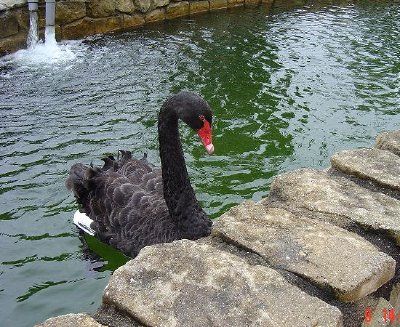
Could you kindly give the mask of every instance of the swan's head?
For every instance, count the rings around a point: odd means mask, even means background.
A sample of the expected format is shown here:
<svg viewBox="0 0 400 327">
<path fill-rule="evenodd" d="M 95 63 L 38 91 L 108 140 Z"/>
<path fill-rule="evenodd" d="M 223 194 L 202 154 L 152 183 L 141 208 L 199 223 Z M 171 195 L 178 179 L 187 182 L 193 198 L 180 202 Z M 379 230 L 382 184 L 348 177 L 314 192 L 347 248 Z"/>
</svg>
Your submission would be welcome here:
<svg viewBox="0 0 400 327">
<path fill-rule="evenodd" d="M 208 103 L 199 95 L 195 93 L 186 91 L 182 91 L 171 98 L 177 111 L 179 118 L 183 120 L 187 125 L 197 132 L 208 154 L 212 154 L 214 151 L 214 146 L 212 142 L 212 123 L 213 113 Z"/>
</svg>

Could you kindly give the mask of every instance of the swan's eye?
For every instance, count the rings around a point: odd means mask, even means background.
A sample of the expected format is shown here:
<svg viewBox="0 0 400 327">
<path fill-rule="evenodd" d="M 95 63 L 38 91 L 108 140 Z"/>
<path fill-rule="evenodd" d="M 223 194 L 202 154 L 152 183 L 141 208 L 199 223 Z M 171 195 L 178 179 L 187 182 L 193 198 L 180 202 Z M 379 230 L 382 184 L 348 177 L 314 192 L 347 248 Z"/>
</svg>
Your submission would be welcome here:
<svg viewBox="0 0 400 327">
<path fill-rule="evenodd" d="M 202 122 L 205 122 L 206 119 L 205 118 L 203 115 L 200 115 L 199 118 Z"/>
</svg>

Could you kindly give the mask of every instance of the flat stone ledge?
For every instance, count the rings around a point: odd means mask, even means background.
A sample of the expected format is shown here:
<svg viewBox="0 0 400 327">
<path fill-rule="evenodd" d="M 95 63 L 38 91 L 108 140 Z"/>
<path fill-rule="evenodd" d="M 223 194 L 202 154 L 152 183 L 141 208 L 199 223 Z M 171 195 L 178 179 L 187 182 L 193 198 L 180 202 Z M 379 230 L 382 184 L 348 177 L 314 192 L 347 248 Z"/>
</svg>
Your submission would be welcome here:
<svg viewBox="0 0 400 327">
<path fill-rule="evenodd" d="M 317 220 L 295 215 L 286 210 L 279 208 L 267 208 L 263 205 L 249 201 L 233 208 L 221 216 L 214 226 L 213 234 L 231 243 L 236 244 L 260 255 L 269 263 L 276 267 L 298 274 L 310 280 L 323 288 L 328 287 L 338 299 L 344 302 L 353 302 L 375 291 L 394 276 L 396 263 L 394 259 L 384 253 L 378 251 L 376 247 L 361 237 L 355 234 L 325 222 L 321 222 Z"/>
<path fill-rule="evenodd" d="M 289 207 L 295 211 L 305 209 L 318 215 L 318 217 L 343 227 L 354 223 L 367 230 L 372 230 L 386 233 L 400 245 L 400 201 L 378 192 L 372 192 L 343 177 L 333 176 L 324 171 L 320 171 L 312 169 L 301 169 L 295 171 L 283 174 L 276 177 L 271 186 L 270 197 L 262 201 L 264 203 L 270 203 L 275 206 L 284 206 Z"/>
<path fill-rule="evenodd" d="M 106 327 L 95 320 L 91 317 L 84 313 L 80 313 L 76 314 L 69 314 L 56 317 L 48 319 L 42 323 L 34 326 L 37 327 L 72 327 L 70 326 L 79 327 Z"/>
<path fill-rule="evenodd" d="M 380 149 L 387 150 L 388 150 L 399 156 L 400 156 L 400 130 L 396 131 L 384 132 L 380 134 L 379 134 L 377 138 L 375 147 Z"/>
<path fill-rule="evenodd" d="M 6 10 L 18 7 L 27 6 L 27 0 L 0 0 L 0 11 L 5 10 Z"/>
<path fill-rule="evenodd" d="M 111 305 L 128 314 L 141 323 L 148 326 L 268 326 L 280 327 L 289 326 L 342 326 L 342 314 L 337 308 L 305 293 L 285 280 L 276 270 L 263 266 L 250 266 L 245 260 L 233 255 L 219 250 L 209 245 L 186 240 L 182 240 L 171 243 L 150 246 L 143 249 L 137 257 L 115 271 L 104 293 L 103 300 L 104 305 Z"/>
<path fill-rule="evenodd" d="M 382 186 L 400 191 L 400 157 L 389 151 L 377 149 L 357 149 L 355 150 L 350 150 L 342 151 L 333 155 L 331 159 L 331 163 L 333 167 L 342 172 L 348 174 L 364 179 L 370 180 L 379 184 Z"/>
</svg>

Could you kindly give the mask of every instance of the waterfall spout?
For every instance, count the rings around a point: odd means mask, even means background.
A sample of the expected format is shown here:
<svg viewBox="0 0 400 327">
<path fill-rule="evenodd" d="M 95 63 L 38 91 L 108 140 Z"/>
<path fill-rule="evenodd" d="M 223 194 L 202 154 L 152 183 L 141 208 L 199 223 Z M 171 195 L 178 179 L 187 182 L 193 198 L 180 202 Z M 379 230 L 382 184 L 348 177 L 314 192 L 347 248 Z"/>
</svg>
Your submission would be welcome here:
<svg viewBox="0 0 400 327">
<path fill-rule="evenodd" d="M 38 34 L 38 0 L 29 0 L 28 5 L 28 7 L 30 15 L 30 26 L 27 39 L 27 47 L 30 49 L 34 48 L 38 42 L 39 39 Z"/>
<path fill-rule="evenodd" d="M 45 44 L 54 45 L 56 44 L 55 31 L 55 0 L 46 0 L 46 19 L 45 40 Z"/>
</svg>

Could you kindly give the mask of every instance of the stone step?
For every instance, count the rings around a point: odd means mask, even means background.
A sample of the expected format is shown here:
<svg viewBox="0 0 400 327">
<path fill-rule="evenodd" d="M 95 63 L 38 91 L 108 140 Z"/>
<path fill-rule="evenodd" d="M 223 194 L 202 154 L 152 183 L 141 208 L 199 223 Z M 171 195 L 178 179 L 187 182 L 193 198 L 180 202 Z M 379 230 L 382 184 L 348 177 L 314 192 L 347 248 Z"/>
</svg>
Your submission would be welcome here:
<svg viewBox="0 0 400 327">
<path fill-rule="evenodd" d="M 391 257 L 381 252 L 373 245 L 360 236 L 328 223 L 293 214 L 283 208 L 268 208 L 261 204 L 247 201 L 223 214 L 213 227 L 213 234 L 231 243 L 236 244 L 260 255 L 269 263 L 278 268 L 284 269 L 302 276 L 323 288 L 328 287 L 340 301 L 353 302 L 375 291 L 394 276 L 396 263 Z"/>
<path fill-rule="evenodd" d="M 77 314 L 68 314 L 56 317 L 50 318 L 40 324 L 34 326 L 36 327 L 72 327 L 70 326 L 79 327 L 106 327 L 98 322 L 88 315 L 84 313 L 79 313 Z"/>
<path fill-rule="evenodd" d="M 380 149 L 387 150 L 388 150 L 399 156 L 400 156 L 400 130 L 396 131 L 384 132 L 380 134 L 379 134 L 377 138 L 375 147 Z"/>
<path fill-rule="evenodd" d="M 137 257 L 115 271 L 103 295 L 103 304 L 114 306 L 133 317 L 142 324 L 148 326 L 203 326 L 272 326 L 277 327 L 292 326 L 342 326 L 342 313 L 336 308 L 315 297 L 309 295 L 287 282 L 276 270 L 260 265 L 249 265 L 245 260 L 234 255 L 217 249 L 210 245 L 187 240 L 180 240 L 172 243 L 155 245 L 143 248 Z"/>
<path fill-rule="evenodd" d="M 400 190 L 400 157 L 389 151 L 377 149 L 366 149 L 347 150 L 337 153 L 332 156 L 331 161 L 332 167 L 347 174 L 353 175 L 360 178 L 373 181 L 385 187 L 388 187 L 395 190 Z"/>
<path fill-rule="evenodd" d="M 378 192 L 372 192 L 343 177 L 333 176 L 324 171 L 320 171 L 312 169 L 302 169 L 283 174 L 276 177 L 271 186 L 270 194 L 270 198 L 262 201 L 265 202 L 278 201 L 277 205 L 282 202 L 285 206 L 292 207 L 294 211 L 306 209 L 322 219 L 326 219 L 340 226 L 347 226 L 355 223 L 366 230 L 371 229 L 377 231 L 384 232 L 392 238 L 400 245 L 400 201 Z"/>
</svg>

